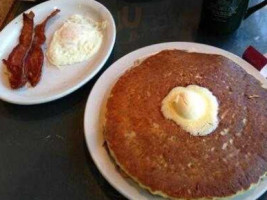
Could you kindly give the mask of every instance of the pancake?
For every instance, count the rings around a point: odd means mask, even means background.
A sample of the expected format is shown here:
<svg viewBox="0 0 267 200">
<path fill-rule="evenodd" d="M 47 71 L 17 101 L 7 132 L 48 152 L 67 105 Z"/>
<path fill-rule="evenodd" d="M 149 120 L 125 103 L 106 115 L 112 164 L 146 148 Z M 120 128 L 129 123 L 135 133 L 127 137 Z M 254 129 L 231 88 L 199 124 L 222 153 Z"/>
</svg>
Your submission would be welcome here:
<svg viewBox="0 0 267 200">
<path fill-rule="evenodd" d="M 142 187 L 148 189 L 151 193 L 175 199 L 226 198 L 248 189 L 267 173 L 267 94 L 266 89 L 262 88 L 260 82 L 246 72 L 234 62 L 220 55 L 194 53 L 178 50 L 166 50 L 147 58 L 139 65 L 133 67 L 121 76 L 112 89 L 106 107 L 104 135 L 109 151 L 119 167 Z M 171 90 L 178 86 L 185 87 L 189 85 L 198 85 L 209 89 L 217 98 L 219 105 L 219 125 L 212 133 L 206 136 L 192 136 L 173 121 L 165 118 L 161 111 L 162 101 Z"/>
</svg>

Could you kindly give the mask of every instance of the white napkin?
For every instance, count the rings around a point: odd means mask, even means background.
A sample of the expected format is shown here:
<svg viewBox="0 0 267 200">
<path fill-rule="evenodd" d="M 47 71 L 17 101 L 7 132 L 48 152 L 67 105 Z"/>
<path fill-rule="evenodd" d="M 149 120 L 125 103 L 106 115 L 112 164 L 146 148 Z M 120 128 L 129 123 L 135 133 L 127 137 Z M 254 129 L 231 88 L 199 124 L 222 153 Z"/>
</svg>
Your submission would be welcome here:
<svg viewBox="0 0 267 200">
<path fill-rule="evenodd" d="M 261 74 L 266 78 L 267 78 L 267 65 L 265 65 L 260 71 Z M 265 57 L 267 57 L 267 53 L 266 52 Z"/>
</svg>

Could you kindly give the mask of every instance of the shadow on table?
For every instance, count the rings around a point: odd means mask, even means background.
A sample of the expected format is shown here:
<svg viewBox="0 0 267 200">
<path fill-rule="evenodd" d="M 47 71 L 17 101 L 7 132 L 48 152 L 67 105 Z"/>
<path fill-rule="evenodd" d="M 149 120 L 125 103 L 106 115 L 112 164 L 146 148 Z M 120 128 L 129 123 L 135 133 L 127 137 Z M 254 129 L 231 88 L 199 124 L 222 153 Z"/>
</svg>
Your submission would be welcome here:
<svg viewBox="0 0 267 200">
<path fill-rule="evenodd" d="M 92 159 L 89 153 L 86 145 L 84 141 L 84 149 L 86 156 L 86 158 L 89 170 L 91 171 L 91 173 L 94 177 L 94 178 L 101 189 L 109 199 L 123 200 L 127 199 L 124 197 L 111 186 L 104 178 L 100 173 L 97 168 Z"/>
<path fill-rule="evenodd" d="M 79 126 L 79 130 L 77 132 L 73 132 L 68 139 L 68 150 L 70 157 L 70 163 L 72 170 L 72 177 L 70 177 L 74 183 L 74 185 L 80 184 L 79 187 L 83 188 L 83 191 L 86 191 L 88 199 L 93 196 L 96 197 L 96 196 L 100 199 L 108 199 L 125 200 L 125 198 L 114 189 L 104 178 L 98 170 L 91 157 L 85 142 L 84 136 L 83 125 L 82 119 Z"/>
</svg>

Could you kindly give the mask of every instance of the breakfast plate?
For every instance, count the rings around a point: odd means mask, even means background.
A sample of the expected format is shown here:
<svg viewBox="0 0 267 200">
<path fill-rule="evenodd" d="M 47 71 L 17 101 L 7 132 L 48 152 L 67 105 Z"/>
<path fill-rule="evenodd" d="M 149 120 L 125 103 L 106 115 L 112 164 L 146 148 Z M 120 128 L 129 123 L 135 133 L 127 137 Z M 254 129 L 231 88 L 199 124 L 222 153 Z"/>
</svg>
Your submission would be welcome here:
<svg viewBox="0 0 267 200">
<path fill-rule="evenodd" d="M 98 22 L 100 21 L 105 22 L 106 26 L 102 33 L 103 35 L 103 40 L 98 52 L 93 55 L 88 61 L 86 61 L 64 67 L 64 69 L 59 69 L 48 62 L 48 61 L 45 55 L 42 76 L 38 85 L 35 87 L 26 86 L 17 90 L 12 90 L 9 85 L 6 73 L 6 68 L 2 62 L 0 64 L 0 99 L 11 103 L 28 105 L 48 102 L 62 97 L 71 93 L 86 83 L 93 78 L 106 62 L 114 46 L 116 31 L 114 20 L 110 12 L 101 4 L 93 0 L 50 0 L 34 7 L 25 12 L 26 13 L 33 11 L 35 15 L 34 21 L 35 25 L 41 22 L 49 13 L 55 9 L 61 9 L 60 13 L 51 20 L 47 25 L 45 34 L 47 39 L 45 45 L 43 46 L 44 54 L 46 54 L 47 46 L 51 42 L 53 33 L 61 27 L 64 22 L 72 15 L 77 14 L 84 16 Z M 0 33 L 0 39 L 1 43 L 0 50 L 0 60 L 7 58 L 9 54 L 18 42 L 18 40 L 22 26 L 22 14 L 21 14 L 5 27 Z"/>
<path fill-rule="evenodd" d="M 234 61 L 235 62 L 261 82 L 263 87 L 267 88 L 267 82 L 264 78 L 255 68 L 239 57 L 227 51 L 214 47 L 202 44 L 183 42 L 171 42 L 169 43 L 162 43 L 153 45 L 139 49 L 122 57 L 108 68 L 97 81 L 90 94 L 88 99 L 85 111 L 84 121 L 85 137 L 88 149 L 94 162 L 99 170 L 109 183 L 122 194 L 129 199 L 148 200 L 148 199 L 159 200 L 164 200 L 161 197 L 152 195 L 137 185 L 136 183 L 122 175 L 107 152 L 105 145 L 103 134 L 103 124 L 106 102 L 111 89 L 121 75 L 138 61 L 139 61 L 146 57 L 154 54 L 162 50 L 169 49 L 176 49 L 194 52 L 218 54 L 222 55 Z M 267 178 L 260 180 L 260 184 L 238 196 L 232 197 L 231 200 L 252 200 L 257 198 L 263 194 L 267 189 Z"/>
</svg>

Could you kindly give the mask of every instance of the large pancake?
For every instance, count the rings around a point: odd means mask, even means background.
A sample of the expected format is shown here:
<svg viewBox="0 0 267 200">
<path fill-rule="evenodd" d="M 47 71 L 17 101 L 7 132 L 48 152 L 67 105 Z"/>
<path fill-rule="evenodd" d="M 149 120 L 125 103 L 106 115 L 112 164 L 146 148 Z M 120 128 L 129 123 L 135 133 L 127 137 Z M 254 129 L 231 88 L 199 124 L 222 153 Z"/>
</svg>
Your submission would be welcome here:
<svg viewBox="0 0 267 200">
<path fill-rule="evenodd" d="M 141 185 L 155 194 L 159 194 L 166 197 L 192 199 L 202 198 L 227 197 L 249 188 L 252 184 L 257 183 L 267 170 L 267 92 L 256 79 L 247 73 L 239 66 L 230 60 L 220 55 L 193 53 L 177 50 L 165 50 L 146 59 L 139 65 L 128 70 L 117 82 L 113 88 L 107 103 L 105 130 L 105 137 L 110 151 L 116 162 L 127 174 Z M 215 131 L 208 136 L 200 137 L 192 136 L 181 128 L 174 122 L 163 117 L 161 110 L 161 102 L 171 89 L 178 86 L 185 86 L 195 84 L 210 89 L 219 101 L 219 125 Z"/>
</svg>

